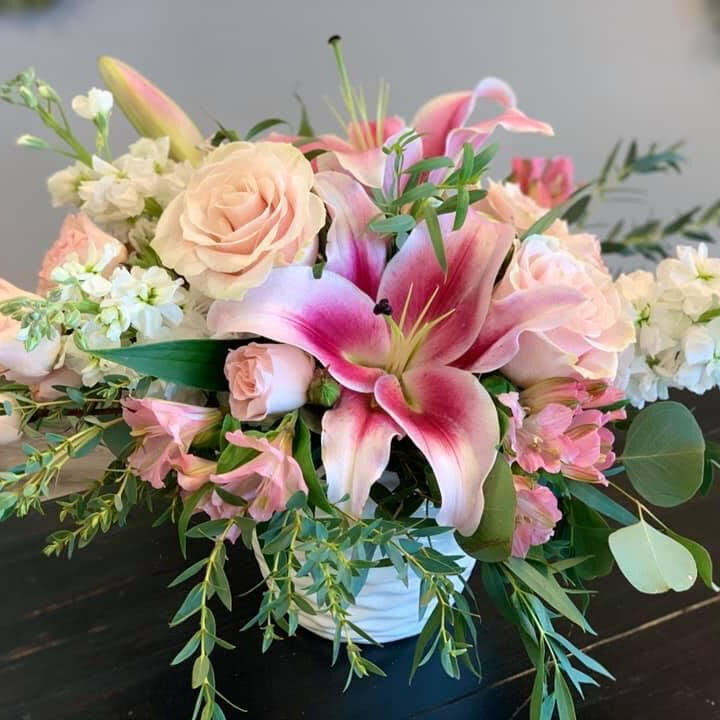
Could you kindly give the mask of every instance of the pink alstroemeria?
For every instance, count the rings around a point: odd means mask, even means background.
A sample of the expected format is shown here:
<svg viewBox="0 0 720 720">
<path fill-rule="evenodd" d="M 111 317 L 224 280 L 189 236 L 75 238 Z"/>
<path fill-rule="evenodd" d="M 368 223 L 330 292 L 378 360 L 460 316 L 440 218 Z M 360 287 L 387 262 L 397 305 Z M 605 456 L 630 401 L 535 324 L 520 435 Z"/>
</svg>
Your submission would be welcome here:
<svg viewBox="0 0 720 720">
<path fill-rule="evenodd" d="M 218 424 L 221 418 L 221 412 L 217 409 L 202 407 L 152 398 L 143 398 L 127 397 L 123 402 L 123 419 L 130 426 L 132 436 L 141 439 L 141 443 L 128 458 L 128 465 L 136 471 L 142 480 L 148 482 L 155 488 L 165 487 L 165 478 L 180 460 L 181 456 L 187 452 L 195 437 L 200 433 Z"/>
<path fill-rule="evenodd" d="M 437 262 L 426 226 L 420 223 L 411 233 L 400 251 L 385 265 L 385 240 L 374 236 L 356 216 L 376 212 L 359 186 L 353 190 L 352 180 L 332 173 L 321 173 L 317 180 L 332 209 L 333 221 L 328 238 L 328 266 L 320 279 L 314 279 L 311 268 L 291 267 L 274 269 L 265 284 L 248 292 L 241 301 L 217 301 L 210 310 L 208 322 L 214 333 L 249 332 L 300 347 L 316 357 L 344 388 L 339 406 L 324 415 L 322 445 L 330 499 L 336 501 L 349 493 L 352 511 L 360 514 L 373 484 L 387 465 L 392 438 L 406 434 L 425 455 L 437 478 L 443 501 L 438 521 L 469 535 L 476 529 L 483 511 L 482 486 L 495 458 L 499 434 L 497 415 L 491 399 L 472 373 L 454 366 L 473 343 L 484 323 L 497 274 L 513 240 L 511 227 L 491 222 L 472 210 L 461 230 L 451 232 L 452 217 L 441 216 L 448 270 L 445 274 Z M 512 352 L 513 342 L 506 339 L 532 322 L 534 313 L 543 325 L 552 308 L 557 319 L 568 308 L 565 291 L 534 297 L 536 303 L 513 316 L 523 321 L 519 329 L 508 324 L 497 341 Z M 345 189 L 355 193 L 349 203 L 340 202 Z M 496 352 L 499 368 L 509 355 Z M 332 188 L 336 180 L 344 191 Z"/>
<path fill-rule="evenodd" d="M 544 208 L 551 208 L 564 202 L 571 195 L 575 188 L 574 177 L 574 168 L 572 160 L 569 156 L 558 156 L 550 158 L 538 156 L 530 157 L 516 157 L 512 159 L 512 175 L 511 180 L 519 185 L 523 193 L 529 196 L 539 205 Z"/>
<path fill-rule="evenodd" d="M 614 439 L 612 432 L 605 426 L 612 421 L 625 418 L 625 412 L 621 409 L 604 412 L 598 408 L 611 406 L 623 397 L 618 390 L 604 382 L 575 380 L 568 378 L 551 378 L 520 392 L 503 393 L 497 397 L 511 412 L 510 426 L 506 440 L 506 450 L 524 471 L 531 473 L 543 469 L 551 473 L 559 473 L 576 480 L 608 484 L 602 471 L 612 466 L 616 457 L 612 450 Z"/>
<path fill-rule="evenodd" d="M 516 524 L 512 544 L 512 553 L 514 557 L 525 558 L 531 547 L 546 543 L 554 533 L 555 525 L 563 518 L 558 506 L 557 499 L 550 489 L 533 481 L 533 478 L 515 475 L 513 476 L 517 499 L 516 516 Z"/>
<path fill-rule="evenodd" d="M 405 146 L 403 162 L 406 168 L 424 158 L 446 154 L 455 160 L 460 158 L 464 142 L 469 142 L 477 151 L 498 127 L 514 132 L 537 132 L 548 135 L 554 134 L 550 125 L 530 118 L 517 108 L 515 94 L 503 80 L 487 76 L 472 90 L 443 94 L 429 101 L 419 109 L 410 127 L 397 115 L 381 117 L 380 122 L 374 121 L 348 123 L 346 129 L 347 139 L 334 134 L 322 134 L 301 147 L 304 152 L 321 149 L 328 151 L 328 155 L 320 155 L 315 161 L 319 170 L 343 170 L 365 185 L 371 187 L 381 187 L 387 195 L 392 189 L 394 153 L 383 152 L 383 148 L 390 148 L 404 135 L 413 130 L 421 136 Z M 479 99 L 488 99 L 497 102 L 503 110 L 500 114 L 477 124 L 466 125 Z M 283 142 L 296 142 L 299 137 L 273 132 L 268 139 Z M 448 170 L 442 169 L 431 174 L 430 180 L 439 182 Z"/>
</svg>

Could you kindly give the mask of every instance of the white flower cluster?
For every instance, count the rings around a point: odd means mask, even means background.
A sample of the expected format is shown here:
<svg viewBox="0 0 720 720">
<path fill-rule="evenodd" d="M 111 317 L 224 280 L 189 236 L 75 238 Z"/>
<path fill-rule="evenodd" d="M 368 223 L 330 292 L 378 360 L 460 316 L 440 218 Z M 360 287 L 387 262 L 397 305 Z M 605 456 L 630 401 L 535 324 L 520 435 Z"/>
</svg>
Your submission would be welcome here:
<svg viewBox="0 0 720 720">
<path fill-rule="evenodd" d="M 124 222 L 141 216 L 146 208 L 146 201 L 153 200 L 163 209 L 186 185 L 193 168 L 188 162 L 176 162 L 169 158 L 169 139 L 164 137 L 157 139 L 141 138 L 129 147 L 129 152 L 110 162 L 93 155 L 92 168 L 78 162 L 52 175 L 47 182 L 54 207 L 74 205 L 86 212 L 93 221 L 102 224 Z"/>
<path fill-rule="evenodd" d="M 163 268 L 155 266 L 148 268 L 118 266 L 106 278 L 103 274 L 109 260 L 103 256 L 84 264 L 71 260 L 56 268 L 51 276 L 59 287 L 62 300 L 85 301 L 84 312 L 76 333 L 68 338 L 65 346 L 66 364 L 81 374 L 85 385 L 92 386 L 108 373 L 117 372 L 117 367 L 106 361 L 91 357 L 84 351 L 84 347 L 95 349 L 120 346 L 123 334 L 134 329 L 136 342 L 157 341 L 201 336 L 206 333 L 204 316 L 197 311 L 181 279 L 175 279 Z"/>
<path fill-rule="evenodd" d="M 74 112 L 84 119 L 93 120 L 99 116 L 103 115 L 107 116 L 110 112 L 114 103 L 114 99 L 111 92 L 94 87 L 85 95 L 76 95 L 72 100 L 72 108 Z"/>
<path fill-rule="evenodd" d="M 642 270 L 620 276 L 615 283 L 635 322 L 637 341 L 622 354 L 616 385 L 625 391 L 632 404 L 638 407 L 658 399 L 666 399 L 670 388 L 686 389 L 699 395 L 720 384 L 720 258 L 708 257 L 707 245 L 701 243 L 698 247 L 678 246 L 676 258 L 668 258 L 659 263 L 655 274 Z"/>
</svg>

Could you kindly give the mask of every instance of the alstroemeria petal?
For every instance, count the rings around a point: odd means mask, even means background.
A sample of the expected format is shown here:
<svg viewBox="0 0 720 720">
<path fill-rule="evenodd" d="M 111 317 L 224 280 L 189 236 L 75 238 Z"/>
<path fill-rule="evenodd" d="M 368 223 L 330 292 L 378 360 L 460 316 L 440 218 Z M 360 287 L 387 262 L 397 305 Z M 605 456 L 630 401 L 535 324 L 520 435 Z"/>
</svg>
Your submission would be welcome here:
<svg viewBox="0 0 720 720">
<path fill-rule="evenodd" d="M 344 389 L 338 406 L 322 415 L 322 458 L 328 485 L 328 496 L 331 502 L 337 502 L 348 494 L 351 513 L 360 515 L 369 496 L 371 485 L 379 479 L 389 460 L 392 438 L 401 436 L 403 432 L 386 412 L 375 404 L 372 395 L 362 394 Z"/>
<path fill-rule="evenodd" d="M 585 299 L 581 292 L 568 287 L 549 287 L 515 292 L 505 298 L 492 302 L 485 322 L 477 339 L 462 357 L 454 365 L 476 373 L 483 373 L 495 370 L 506 364 L 517 354 L 519 347 L 519 339 L 522 333 L 528 331 L 546 331 L 562 325 L 566 320 L 568 312 L 575 308 Z"/>
<path fill-rule="evenodd" d="M 382 272 L 386 263 L 388 237 L 381 237 L 368 229 L 368 222 L 380 212 L 370 199 L 362 185 L 347 175 L 337 172 L 328 171 L 316 174 L 314 189 L 327 205 L 332 219 L 327 238 L 327 269 L 345 277 L 371 297 L 375 297 Z"/>
<path fill-rule="evenodd" d="M 385 375 L 377 382 L 375 396 L 378 402 L 407 434 L 427 458 L 434 472 L 442 497 L 442 506 L 437 519 L 439 524 L 454 526 L 463 534 L 471 535 L 479 524 L 484 507 L 483 484 L 495 460 L 496 448 L 500 438 L 497 412 L 489 395 L 474 376 L 467 372 L 450 367 L 424 366 L 409 371 L 402 376 L 402 385 L 395 376 Z"/>
<path fill-rule="evenodd" d="M 444 316 L 429 332 L 412 357 L 412 366 L 428 363 L 448 364 L 464 353 L 475 340 L 485 319 L 494 283 L 500 267 L 511 245 L 514 233 L 510 226 L 490 221 L 471 209 L 462 228 L 456 232 L 451 231 L 453 217 L 449 215 L 440 218 L 447 262 L 447 273 L 443 271 L 435 255 L 426 225 L 422 222 L 413 230 L 400 250 L 389 263 L 382 278 L 377 297 L 389 299 L 395 321 L 400 323 L 404 309 L 407 304 L 402 330 L 407 335 L 420 317 L 420 324 L 430 323 Z"/>
<path fill-rule="evenodd" d="M 348 280 L 330 271 L 324 272 L 321 278 L 315 279 L 310 267 L 294 266 L 274 269 L 262 286 L 249 290 L 241 301 L 215 301 L 208 314 L 208 326 L 213 333 L 220 335 L 231 333 L 250 333 L 297 346 L 315 356 L 342 385 L 361 392 L 371 392 L 377 378 L 385 371 L 381 369 L 389 353 L 390 343 L 388 327 L 382 316 L 373 314 L 374 301 Z"/>
</svg>

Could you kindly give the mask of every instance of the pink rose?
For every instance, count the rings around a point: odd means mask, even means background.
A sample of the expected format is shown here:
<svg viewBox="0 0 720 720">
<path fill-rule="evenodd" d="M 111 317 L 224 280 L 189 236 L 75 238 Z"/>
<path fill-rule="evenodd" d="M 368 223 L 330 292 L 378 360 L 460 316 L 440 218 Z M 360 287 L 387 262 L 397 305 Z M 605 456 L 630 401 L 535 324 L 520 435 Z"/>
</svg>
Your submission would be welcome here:
<svg viewBox="0 0 720 720">
<path fill-rule="evenodd" d="M 52 271 L 57 267 L 71 260 L 84 264 L 104 260 L 103 274 L 107 276 L 119 265 L 127 260 L 127 250 L 123 244 L 97 227 L 83 212 L 76 215 L 68 215 L 63 222 L 58 238 L 44 256 L 38 276 L 39 278 L 37 292 L 43 296 L 53 288 Z"/>
<path fill-rule="evenodd" d="M 605 412 L 598 408 L 611 406 L 623 397 L 613 386 L 596 381 L 576 381 L 570 378 L 554 378 L 533 386 L 519 393 L 513 392 L 500 394 L 497 399 L 511 411 L 510 426 L 505 440 L 506 452 L 525 472 L 534 473 L 541 469 L 551 473 L 559 473 L 577 480 L 607 484 L 603 471 L 613 465 L 615 458 L 613 451 L 614 436 L 606 426 L 609 422 L 625 418 L 623 409 Z"/>
<path fill-rule="evenodd" d="M 530 478 L 517 475 L 513 475 L 517 498 L 516 517 L 516 525 L 512 545 L 512 556 L 524 559 L 531 547 L 544 544 L 553 536 L 555 526 L 562 518 L 556 498 L 550 489 L 536 483 Z"/>
<path fill-rule="evenodd" d="M 631 320 L 624 311 L 621 298 L 606 267 L 598 260 L 599 252 L 587 252 L 590 235 L 560 237 L 534 235 L 526 239 L 517 249 L 503 278 L 495 289 L 493 300 L 498 301 L 528 290 L 544 288 L 567 288 L 579 292 L 582 298 L 572 310 L 559 316 L 553 328 L 545 331 L 526 331 L 519 336 L 517 353 L 501 371 L 515 383 L 525 387 L 551 377 L 572 376 L 595 379 L 614 379 L 618 369 L 618 356 L 634 339 L 634 328 Z M 595 239 L 591 247 L 598 246 Z"/>
<path fill-rule="evenodd" d="M 0 313 L 0 375 L 5 374 L 8 378 L 18 382 L 30 383 L 44 377 L 50 373 L 56 362 L 61 346 L 61 340 L 59 336 L 53 340 L 43 339 L 31 352 L 27 352 L 23 341 L 18 339 L 21 327 L 19 322 L 6 315 Z M 34 295 L 20 289 L 0 278 L 0 303 L 11 299 L 25 296 L 40 299 Z"/>
<path fill-rule="evenodd" d="M 183 453 L 187 453 L 191 444 L 197 435 L 216 426 L 221 418 L 221 412 L 217 409 L 201 407 L 152 398 L 140 398 L 128 397 L 123 402 L 123 418 L 130 427 L 134 437 L 143 439 L 128 459 L 129 466 L 138 473 L 141 479 L 151 484 L 155 488 L 165 487 L 165 478 Z"/>
<path fill-rule="evenodd" d="M 325 205 L 311 190 L 314 180 L 312 168 L 301 152 L 290 144 L 270 142 L 255 143 L 235 142 L 217 148 L 193 175 L 186 190 L 170 203 L 159 221 L 153 246 L 165 265 L 174 269 L 205 295 L 218 299 L 240 299 L 248 289 L 262 284 L 273 267 L 292 264 L 313 264 L 317 253 L 317 236 L 325 221 Z"/>
<path fill-rule="evenodd" d="M 512 161 L 512 180 L 517 183 L 524 194 L 530 197 L 540 206 L 547 209 L 563 203 L 574 191 L 574 169 L 572 159 L 567 156 L 558 156 L 551 158 L 535 157 L 515 157 Z"/>
<path fill-rule="evenodd" d="M 286 431 L 282 431 L 273 438 L 249 436 L 240 431 L 227 433 L 226 438 L 230 443 L 242 448 L 248 448 L 258 451 L 256 457 L 228 473 L 212 475 L 210 479 L 225 490 L 246 500 L 249 504 L 247 510 L 250 516 L 259 522 L 269 520 L 274 513 L 286 509 L 287 503 L 291 496 L 299 491 L 307 493 L 307 487 L 298 463 L 292 456 L 292 435 Z M 213 492 L 210 500 L 213 508 L 203 508 L 213 517 L 232 517 L 239 513 L 239 507 L 228 504 Z"/>
<path fill-rule="evenodd" d="M 253 342 L 232 351 L 228 354 L 225 365 L 225 374 L 229 382 L 231 412 L 236 419 L 244 421 L 256 421 L 264 419 L 268 414 L 281 413 L 295 410 L 306 403 L 307 391 L 313 376 L 315 365 L 313 358 L 303 351 L 290 345 Z"/>
<path fill-rule="evenodd" d="M 19 440 L 22 436 L 21 426 L 22 418 L 17 403 L 11 394 L 0 393 L 0 409 L 7 401 L 12 409 L 12 413 L 8 416 L 3 409 L 0 418 L 0 445 L 10 444 Z"/>
</svg>

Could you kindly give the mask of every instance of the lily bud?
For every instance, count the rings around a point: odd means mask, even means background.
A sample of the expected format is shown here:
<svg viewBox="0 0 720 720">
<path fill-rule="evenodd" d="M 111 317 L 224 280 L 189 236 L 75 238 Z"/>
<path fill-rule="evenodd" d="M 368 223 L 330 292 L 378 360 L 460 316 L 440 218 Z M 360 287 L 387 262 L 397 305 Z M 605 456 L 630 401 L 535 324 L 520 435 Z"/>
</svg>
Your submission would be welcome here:
<svg viewBox="0 0 720 720">
<path fill-rule="evenodd" d="M 98 61 L 99 71 L 108 89 L 112 92 L 116 102 L 131 123 L 141 135 L 153 138 L 168 136 L 170 140 L 170 154 L 176 160 L 188 160 L 195 165 L 201 160 L 202 155 L 198 147 L 204 139 L 199 129 L 178 105 L 168 96 L 132 67 L 121 61 L 108 56 L 101 56 Z"/>
</svg>

